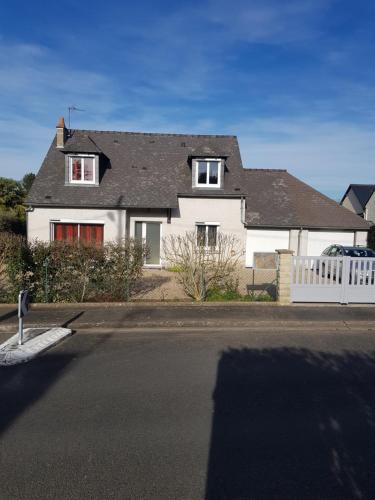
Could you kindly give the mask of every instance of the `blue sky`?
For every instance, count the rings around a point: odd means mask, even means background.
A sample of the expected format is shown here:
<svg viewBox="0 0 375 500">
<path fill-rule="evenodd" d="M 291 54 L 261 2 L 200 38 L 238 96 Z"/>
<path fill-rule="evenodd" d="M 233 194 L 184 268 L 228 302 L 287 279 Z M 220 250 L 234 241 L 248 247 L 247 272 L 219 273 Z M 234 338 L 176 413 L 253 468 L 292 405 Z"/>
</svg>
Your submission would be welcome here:
<svg viewBox="0 0 375 500">
<path fill-rule="evenodd" d="M 58 116 L 67 115 L 67 107 L 73 104 L 86 111 L 73 114 L 72 125 L 77 128 L 183 133 L 232 134 L 238 135 L 244 165 L 253 168 L 286 168 L 293 174 L 334 198 L 340 198 L 349 183 L 375 183 L 375 2 L 356 0 L 232 0 L 127 2 L 99 1 L 30 2 L 13 0 L 1 4 L 0 13 L 0 175 L 19 178 L 28 171 L 36 172 L 53 136 Z"/>
</svg>

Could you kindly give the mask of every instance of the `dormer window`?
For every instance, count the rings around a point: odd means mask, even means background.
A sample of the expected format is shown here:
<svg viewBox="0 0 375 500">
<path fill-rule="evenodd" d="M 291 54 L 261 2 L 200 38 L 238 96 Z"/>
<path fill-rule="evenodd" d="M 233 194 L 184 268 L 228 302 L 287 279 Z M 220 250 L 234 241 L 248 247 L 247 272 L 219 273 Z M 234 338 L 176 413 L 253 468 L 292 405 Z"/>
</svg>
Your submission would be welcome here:
<svg viewBox="0 0 375 500">
<path fill-rule="evenodd" d="M 95 155 L 77 155 L 69 157 L 69 182 L 73 184 L 95 184 L 96 181 L 95 176 Z"/>
<path fill-rule="evenodd" d="M 221 160 L 217 159 L 204 159 L 196 161 L 196 187 L 220 187 Z"/>
</svg>

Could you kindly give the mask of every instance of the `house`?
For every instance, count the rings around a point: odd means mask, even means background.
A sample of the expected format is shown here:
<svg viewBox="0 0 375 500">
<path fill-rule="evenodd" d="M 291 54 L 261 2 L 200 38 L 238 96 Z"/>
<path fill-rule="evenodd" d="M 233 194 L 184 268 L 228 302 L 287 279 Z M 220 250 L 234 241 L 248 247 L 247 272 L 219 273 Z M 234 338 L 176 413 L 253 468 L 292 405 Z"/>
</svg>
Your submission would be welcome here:
<svg viewBox="0 0 375 500">
<path fill-rule="evenodd" d="M 145 239 L 151 250 L 144 266 L 159 267 L 163 265 L 161 238 L 196 230 L 198 240 L 208 246 L 215 246 L 218 231 L 235 235 L 242 244 L 244 265 L 254 267 L 254 254 L 275 252 L 276 248 L 289 248 L 302 255 L 319 255 L 330 243 L 365 244 L 369 223 L 297 179 L 284 170 L 256 170 L 243 168 L 237 137 L 227 135 L 193 135 L 76 130 L 67 130 L 62 117 L 57 124 L 57 132 L 29 193 L 27 203 L 27 227 L 29 240 L 84 240 L 98 243 L 121 239 L 127 236 Z"/>
<path fill-rule="evenodd" d="M 340 204 L 358 215 L 371 222 L 375 223 L 375 184 L 350 184 L 343 197 Z"/>
</svg>

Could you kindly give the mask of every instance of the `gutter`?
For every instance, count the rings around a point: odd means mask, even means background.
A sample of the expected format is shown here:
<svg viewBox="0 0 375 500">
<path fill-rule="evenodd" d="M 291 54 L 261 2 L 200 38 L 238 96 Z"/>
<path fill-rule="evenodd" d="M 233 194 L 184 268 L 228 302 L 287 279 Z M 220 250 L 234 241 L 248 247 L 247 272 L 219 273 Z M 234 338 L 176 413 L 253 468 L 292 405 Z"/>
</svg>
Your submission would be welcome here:
<svg viewBox="0 0 375 500">
<path fill-rule="evenodd" d="M 301 255 L 301 238 L 303 229 L 302 226 L 301 226 L 298 232 L 298 239 L 297 250 L 297 254 L 298 256 Z"/>
<path fill-rule="evenodd" d="M 337 231 L 341 232 L 350 231 L 369 231 L 371 224 L 366 227 L 352 227 L 348 226 L 342 227 L 336 227 L 330 226 L 332 227 L 320 226 L 304 226 L 302 229 L 312 231 L 312 230 L 321 231 L 319 230 L 326 231 Z M 281 225 L 253 225 L 245 222 L 245 227 L 255 229 L 287 229 L 285 230 L 295 229 L 300 230 L 302 226 L 294 225 L 287 226 Z"/>
<path fill-rule="evenodd" d="M 245 196 L 242 194 L 236 194 L 212 193 L 201 193 L 198 191 L 194 193 L 178 193 L 177 196 L 179 198 L 218 198 L 237 199 L 241 199 Z"/>
<path fill-rule="evenodd" d="M 241 197 L 241 209 L 240 207 L 241 213 L 241 222 L 245 227 L 245 214 L 246 202 L 246 198 L 242 196 Z"/>
</svg>

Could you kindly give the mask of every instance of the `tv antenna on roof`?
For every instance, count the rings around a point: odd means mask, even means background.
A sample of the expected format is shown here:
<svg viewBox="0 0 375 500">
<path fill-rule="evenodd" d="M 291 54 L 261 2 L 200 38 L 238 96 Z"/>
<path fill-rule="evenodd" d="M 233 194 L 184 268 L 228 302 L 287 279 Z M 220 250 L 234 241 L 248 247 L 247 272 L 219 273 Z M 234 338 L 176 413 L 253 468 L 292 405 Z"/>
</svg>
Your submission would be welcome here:
<svg viewBox="0 0 375 500">
<path fill-rule="evenodd" d="M 74 105 L 68 107 L 68 126 L 69 132 L 71 129 L 71 113 L 74 111 L 86 111 L 78 108 Z"/>
</svg>

